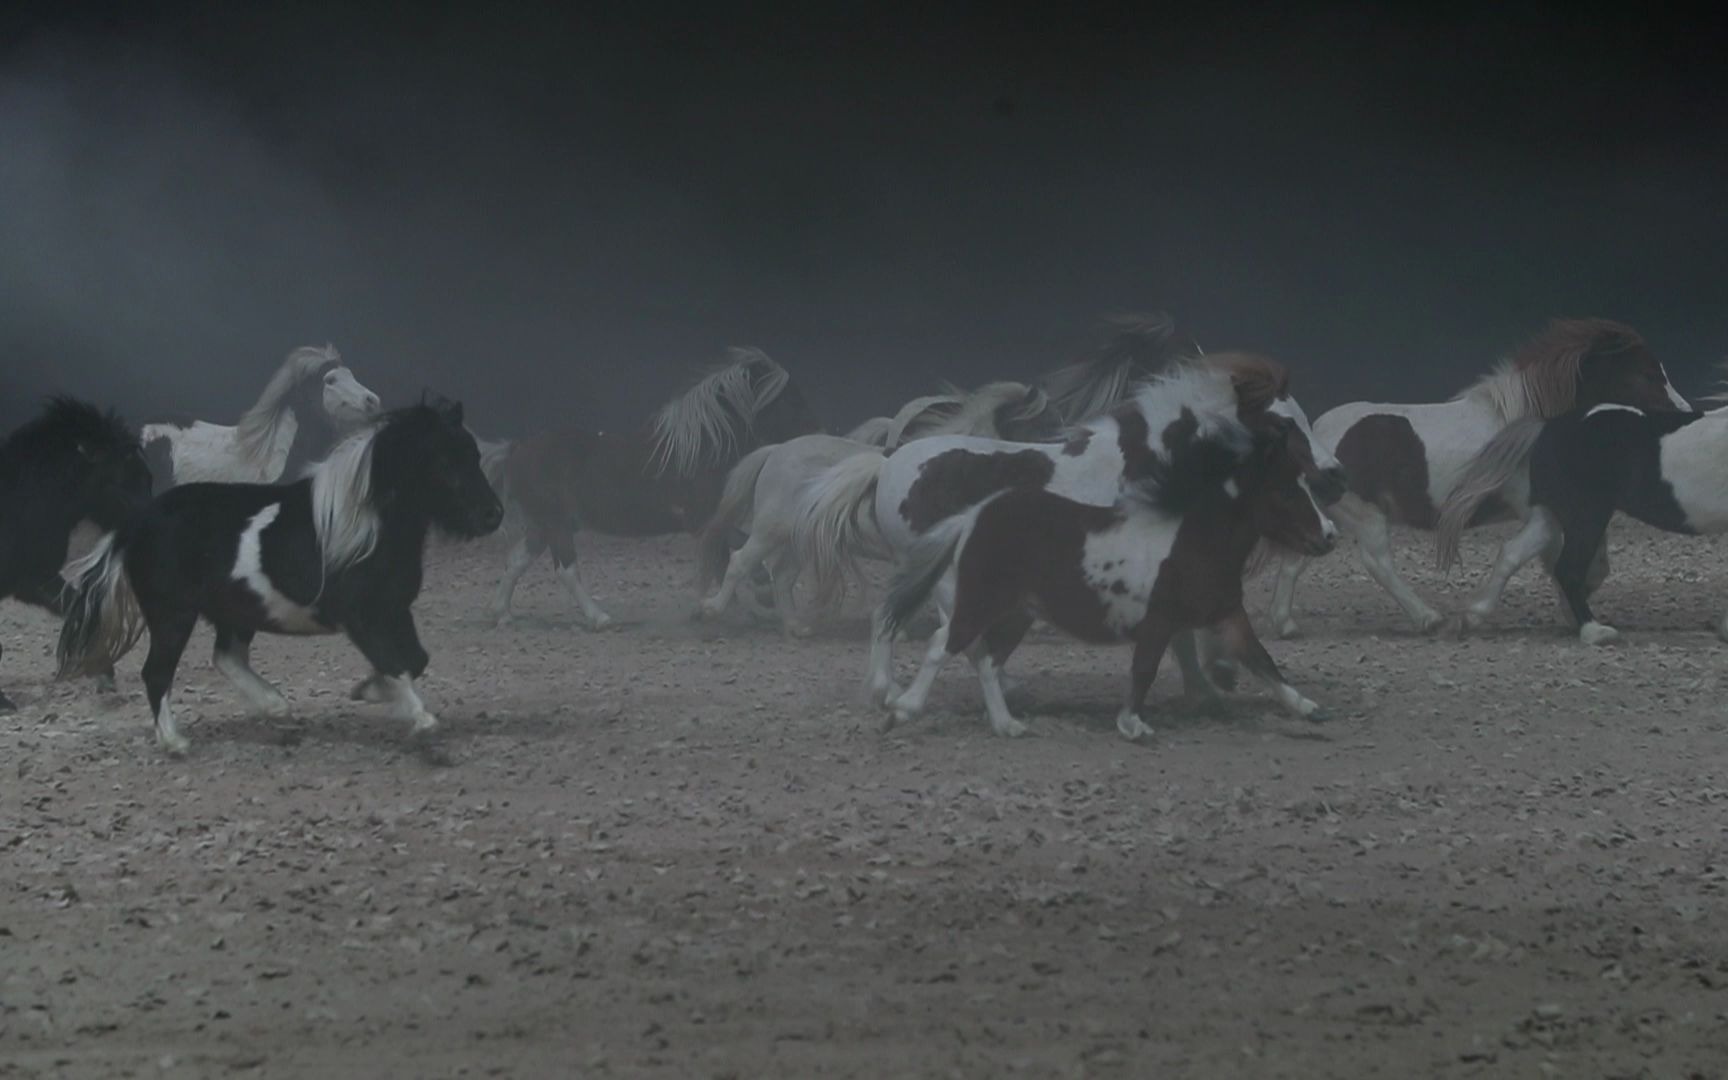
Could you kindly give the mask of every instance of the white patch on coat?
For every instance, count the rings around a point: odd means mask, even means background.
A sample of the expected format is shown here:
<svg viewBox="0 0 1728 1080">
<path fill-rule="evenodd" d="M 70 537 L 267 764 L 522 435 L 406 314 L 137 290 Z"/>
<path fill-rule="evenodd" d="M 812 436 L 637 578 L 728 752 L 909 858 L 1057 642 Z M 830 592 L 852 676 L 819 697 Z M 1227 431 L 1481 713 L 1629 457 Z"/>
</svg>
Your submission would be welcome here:
<svg viewBox="0 0 1728 1080">
<path fill-rule="evenodd" d="M 1319 439 L 1305 412 L 1293 396 L 1287 395 L 1274 401 L 1268 408 L 1269 413 L 1291 419 L 1309 442 L 1312 456 L 1317 467 L 1323 470 L 1342 467 L 1332 448 Z"/>
<path fill-rule="evenodd" d="M 1318 440 L 1335 452 L 1345 433 L 1358 422 L 1371 415 L 1401 416 L 1408 421 L 1422 446 L 1428 470 L 1428 494 L 1434 506 L 1442 506 L 1475 456 L 1507 423 L 1493 404 L 1478 396 L 1465 396 L 1450 402 L 1429 404 L 1404 404 L 1352 403 L 1335 408 L 1322 415 L 1314 426 Z M 1526 485 L 1522 481 L 1500 492 L 1502 498 L 1522 518 Z"/>
<path fill-rule="evenodd" d="M 1117 635 L 1125 635 L 1144 620 L 1152 591 L 1176 541 L 1180 520 L 1144 510 L 1131 511 L 1117 526 L 1087 535 L 1083 551 L 1081 568 L 1083 579 L 1098 595 L 1106 610 L 1106 624 Z M 1117 592 L 1114 587 L 1120 581 L 1126 588 L 1126 592 Z"/>
<path fill-rule="evenodd" d="M 1659 459 L 1662 478 L 1667 480 L 1690 528 L 1699 533 L 1716 533 L 1728 531 L 1728 470 L 1723 467 L 1728 458 L 1728 416 L 1709 414 L 1662 437 L 1660 444 Z"/>
<path fill-rule="evenodd" d="M 1692 411 L 1692 406 L 1677 390 L 1673 385 L 1664 366 L 1659 364 L 1658 367 L 1662 374 L 1665 386 L 1671 402 L 1679 411 Z"/>
<path fill-rule="evenodd" d="M 160 438 L 168 439 L 175 485 L 193 482 L 272 483 L 280 478 L 285 468 L 299 423 L 291 412 L 285 412 L 278 422 L 279 436 L 261 459 L 252 459 L 236 451 L 234 427 L 197 421 L 184 428 L 171 424 L 146 425 L 140 432 L 144 443 Z"/>
<path fill-rule="evenodd" d="M 1602 403 L 1593 407 L 1585 414 L 1586 418 L 1610 411 L 1624 411 L 1639 416 L 1646 415 L 1643 410 L 1627 405 L 1616 403 Z"/>
<path fill-rule="evenodd" d="M 262 567 L 261 535 L 280 515 L 281 505 L 274 503 L 265 507 L 250 519 L 240 537 L 232 578 L 248 587 L 257 597 L 274 627 L 285 633 L 296 634 L 322 634 L 334 632 L 332 628 L 321 623 L 312 611 L 280 593 L 266 575 Z"/>
</svg>

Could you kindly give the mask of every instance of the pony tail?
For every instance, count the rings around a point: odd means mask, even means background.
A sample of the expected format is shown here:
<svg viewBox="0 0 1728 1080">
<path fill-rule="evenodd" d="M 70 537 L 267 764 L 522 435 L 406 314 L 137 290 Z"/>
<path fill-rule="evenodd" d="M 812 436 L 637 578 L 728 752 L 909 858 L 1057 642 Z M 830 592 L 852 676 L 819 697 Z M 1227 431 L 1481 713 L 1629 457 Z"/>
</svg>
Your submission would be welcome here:
<svg viewBox="0 0 1728 1080">
<path fill-rule="evenodd" d="M 1436 567 L 1443 572 L 1458 561 L 1461 537 L 1484 501 L 1501 490 L 1510 479 L 1526 466 L 1532 449 L 1546 422 L 1539 417 L 1528 417 L 1509 424 L 1494 436 L 1468 464 L 1441 507 L 1436 532 Z"/>
<path fill-rule="evenodd" d="M 57 679 L 97 674 L 111 669 L 137 643 L 145 628 L 142 612 L 124 566 L 124 551 L 113 532 L 102 537 L 89 553 L 67 566 L 63 572 L 69 578 L 71 594 L 57 647 Z"/>
<path fill-rule="evenodd" d="M 941 522 L 921 537 L 913 546 L 904 568 L 890 584 L 888 592 L 878 609 L 883 634 L 890 638 L 912 619 L 924 605 L 952 564 L 971 533 L 982 510 L 998 496 L 993 497 L 971 509 Z"/>
<path fill-rule="evenodd" d="M 834 607 L 844 597 L 849 579 L 862 576 L 858 557 L 882 546 L 873 507 L 880 470 L 887 458 L 879 451 L 863 450 L 828 468 L 807 483 L 800 495 L 794 514 L 794 550 L 800 564 L 812 573 L 814 603 L 818 609 Z"/>
<path fill-rule="evenodd" d="M 768 458 L 779 444 L 773 444 L 755 449 L 739 461 L 728 474 L 720 501 L 701 532 L 698 542 L 698 586 L 707 589 L 718 583 L 725 574 L 731 555 L 731 533 L 742 521 L 746 512 L 753 506 L 756 486 Z"/>
</svg>

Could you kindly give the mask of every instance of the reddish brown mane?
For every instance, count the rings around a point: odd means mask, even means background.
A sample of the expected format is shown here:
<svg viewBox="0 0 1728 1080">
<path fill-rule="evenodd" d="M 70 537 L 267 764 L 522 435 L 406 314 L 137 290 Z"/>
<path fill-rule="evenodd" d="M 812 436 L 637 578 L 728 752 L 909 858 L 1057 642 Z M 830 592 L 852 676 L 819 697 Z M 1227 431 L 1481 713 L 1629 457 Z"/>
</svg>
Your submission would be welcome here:
<svg viewBox="0 0 1728 1080">
<path fill-rule="evenodd" d="M 1600 318 L 1555 318 L 1515 354 L 1512 363 L 1514 370 L 1525 371 L 1544 368 L 1561 368 L 1575 378 L 1582 361 L 1590 356 L 1615 357 L 1629 354 L 1629 358 L 1642 361 L 1651 354 L 1646 342 L 1634 329 L 1624 323 Z"/>
<path fill-rule="evenodd" d="M 1268 356 L 1254 353 L 1218 353 L 1208 355 L 1207 361 L 1211 366 L 1228 372 L 1235 387 L 1239 404 L 1251 410 L 1262 410 L 1289 394 L 1289 374 L 1284 365 Z"/>
</svg>

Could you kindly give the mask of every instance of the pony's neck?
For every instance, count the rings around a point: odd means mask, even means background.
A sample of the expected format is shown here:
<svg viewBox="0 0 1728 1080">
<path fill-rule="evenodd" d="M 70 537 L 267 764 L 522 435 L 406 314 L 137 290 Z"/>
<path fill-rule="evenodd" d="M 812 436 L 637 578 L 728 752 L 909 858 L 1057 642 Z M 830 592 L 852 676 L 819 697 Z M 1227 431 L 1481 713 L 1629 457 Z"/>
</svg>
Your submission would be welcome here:
<svg viewBox="0 0 1728 1080">
<path fill-rule="evenodd" d="M 1222 565 L 1238 581 L 1262 537 L 1255 523 L 1252 503 L 1253 489 L 1244 484 L 1241 493 L 1232 498 L 1220 489 L 1213 492 L 1184 514 L 1184 526 L 1200 531 L 1206 538 L 1208 548 L 1218 556 Z"/>
</svg>

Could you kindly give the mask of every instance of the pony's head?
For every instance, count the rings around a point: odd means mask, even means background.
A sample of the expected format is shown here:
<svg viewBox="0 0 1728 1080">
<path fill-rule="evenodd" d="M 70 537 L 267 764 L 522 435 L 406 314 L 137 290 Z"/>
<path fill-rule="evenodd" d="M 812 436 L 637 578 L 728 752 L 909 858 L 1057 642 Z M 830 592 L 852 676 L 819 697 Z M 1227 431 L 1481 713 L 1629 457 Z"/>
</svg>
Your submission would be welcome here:
<svg viewBox="0 0 1728 1080">
<path fill-rule="evenodd" d="M 14 470 L 34 474 L 63 498 L 68 509 L 108 530 L 120 526 L 129 514 L 150 500 L 153 481 L 136 432 L 112 411 L 106 413 L 83 401 L 67 397 L 51 397 L 41 414 L 6 440 L 0 452 Z"/>
<path fill-rule="evenodd" d="M 304 421 L 322 415 L 338 433 L 352 430 L 377 417 L 382 409 L 378 395 L 359 383 L 333 345 L 321 346 L 303 346 L 291 352 L 286 366 L 293 372 L 294 379 L 291 400 Z"/>
<path fill-rule="evenodd" d="M 1275 426 L 1280 420 L 1292 422 L 1308 445 L 1310 465 L 1306 478 L 1311 490 L 1322 506 L 1330 506 L 1347 492 L 1347 476 L 1342 464 L 1331 451 L 1315 437 L 1311 424 L 1303 409 L 1291 393 L 1288 371 L 1282 364 L 1268 356 L 1252 353 L 1216 353 L 1207 357 L 1207 363 L 1228 373 L 1236 390 L 1239 414 L 1252 431 Z"/>
<path fill-rule="evenodd" d="M 1600 318 L 1555 319 L 1512 358 L 1511 371 L 1522 378 L 1533 407 L 1523 414 L 1551 418 L 1574 408 L 1587 408 L 1602 404 L 1622 404 L 1653 412 L 1690 411 L 1691 407 L 1674 389 L 1663 366 L 1637 331 L 1622 323 Z"/>
<path fill-rule="evenodd" d="M 1238 498 L 1244 499 L 1258 533 L 1276 546 L 1309 556 L 1323 556 L 1331 551 L 1336 542 L 1337 529 L 1324 512 L 1307 479 L 1316 470 L 1309 439 L 1294 420 L 1279 416 L 1255 432 L 1253 448 L 1234 479 Z"/>
<path fill-rule="evenodd" d="M 422 514 L 437 528 L 456 537 L 476 538 L 490 534 L 501 525 L 505 510 L 483 471 L 477 442 L 464 424 L 462 404 L 434 395 L 423 395 L 422 403 L 388 413 L 374 438 L 371 487 L 376 500 L 396 500 Z"/>
</svg>

